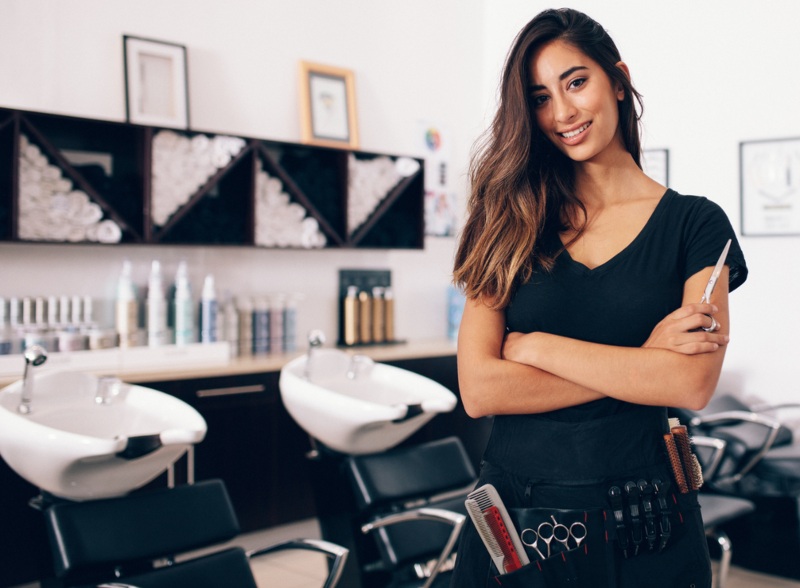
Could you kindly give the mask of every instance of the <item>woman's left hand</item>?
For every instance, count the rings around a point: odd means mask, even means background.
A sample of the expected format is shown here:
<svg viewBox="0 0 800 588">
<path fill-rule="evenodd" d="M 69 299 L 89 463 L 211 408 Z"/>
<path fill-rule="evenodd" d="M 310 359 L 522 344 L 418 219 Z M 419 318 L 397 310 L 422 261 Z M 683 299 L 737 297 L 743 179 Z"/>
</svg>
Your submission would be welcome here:
<svg viewBox="0 0 800 588">
<path fill-rule="evenodd" d="M 714 352 L 729 341 L 728 334 L 719 331 L 721 326 L 715 317 L 718 309 L 715 305 L 699 303 L 685 305 L 668 315 L 656 325 L 649 337 L 642 347 L 648 348 L 660 348 L 690 355 Z"/>
</svg>

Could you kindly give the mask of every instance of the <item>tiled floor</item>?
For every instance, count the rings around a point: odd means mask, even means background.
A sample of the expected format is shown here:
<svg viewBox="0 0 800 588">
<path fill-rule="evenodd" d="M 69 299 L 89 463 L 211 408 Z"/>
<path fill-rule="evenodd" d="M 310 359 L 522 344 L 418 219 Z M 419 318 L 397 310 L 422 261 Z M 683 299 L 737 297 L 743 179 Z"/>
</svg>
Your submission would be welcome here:
<svg viewBox="0 0 800 588">
<path fill-rule="evenodd" d="M 306 551 L 286 551 L 261 558 L 253 562 L 253 568 L 260 588 L 321 588 L 327 572 L 327 564 L 324 556 Z M 315 520 L 308 520 L 260 532 L 243 535 L 233 542 L 249 550 L 296 538 L 320 538 L 319 526 Z M 800 582 L 764 575 L 733 567 L 730 573 L 726 588 L 800 588 Z M 37 584 L 30 584 L 16 588 L 39 588 Z"/>
</svg>

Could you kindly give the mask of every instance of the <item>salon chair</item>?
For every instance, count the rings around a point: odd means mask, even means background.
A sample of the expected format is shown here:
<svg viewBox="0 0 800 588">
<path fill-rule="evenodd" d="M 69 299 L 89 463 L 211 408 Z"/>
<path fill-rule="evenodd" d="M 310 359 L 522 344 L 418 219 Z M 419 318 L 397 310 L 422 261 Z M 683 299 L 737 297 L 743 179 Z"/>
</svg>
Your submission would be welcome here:
<svg viewBox="0 0 800 588">
<path fill-rule="evenodd" d="M 357 504 L 357 520 L 362 532 L 372 535 L 375 550 L 362 550 L 359 556 L 362 585 L 398 588 L 410 588 L 448 585 L 458 538 L 466 517 L 464 501 L 476 483 L 476 473 L 461 442 L 456 436 L 412 446 L 397 448 L 383 453 L 348 457 L 344 464 Z"/>
<path fill-rule="evenodd" d="M 330 559 L 329 572 L 323 587 L 332 588 L 337 584 L 348 553 L 346 549 L 324 541 L 300 539 L 245 552 L 241 547 L 208 548 L 235 538 L 239 532 L 238 522 L 223 482 L 219 480 L 209 480 L 194 484 L 147 492 L 134 493 L 123 497 L 83 502 L 61 502 L 48 507 L 44 512 L 56 578 L 42 586 L 70 588 L 103 586 L 126 586 L 138 588 L 175 588 L 187 586 L 198 588 L 258 588 L 249 564 L 253 558 L 289 549 L 302 549 L 322 553 Z M 200 555 L 187 554 L 200 549 L 206 550 Z"/>
<path fill-rule="evenodd" d="M 722 527 L 755 511 L 755 505 L 752 501 L 742 498 L 713 493 L 701 492 L 698 497 L 702 514 L 706 536 L 720 548 L 720 557 L 719 564 L 714 580 L 714 588 L 725 588 L 733 554 L 733 543 Z M 715 472 L 726 448 L 724 443 L 720 443 L 718 439 L 707 437 L 695 436 L 693 440 L 698 456 L 706 456 L 700 458 L 706 481 L 713 483 Z"/>
<path fill-rule="evenodd" d="M 775 417 L 775 412 L 780 409 L 800 407 L 800 405 L 750 406 L 730 395 L 717 395 L 702 412 L 683 409 L 670 409 L 671 416 L 678 416 L 694 436 L 700 435 L 714 438 L 724 444 L 724 451 L 717 451 L 710 465 L 713 469 L 709 484 L 717 491 L 729 494 L 753 497 L 758 496 L 800 496 L 800 444 L 794 440 L 792 431 Z"/>
</svg>

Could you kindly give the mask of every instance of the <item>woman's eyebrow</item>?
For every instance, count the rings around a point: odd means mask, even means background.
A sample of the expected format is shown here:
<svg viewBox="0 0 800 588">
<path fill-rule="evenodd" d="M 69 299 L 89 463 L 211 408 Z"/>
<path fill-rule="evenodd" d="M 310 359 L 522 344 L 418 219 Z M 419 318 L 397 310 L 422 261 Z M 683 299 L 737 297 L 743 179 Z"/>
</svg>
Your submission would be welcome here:
<svg viewBox="0 0 800 588">
<path fill-rule="evenodd" d="M 559 76 L 559 80 L 562 81 L 577 71 L 590 69 L 586 66 L 574 66 L 565 71 Z M 531 91 L 536 91 L 545 89 L 544 85 L 533 85 L 529 87 Z"/>
</svg>

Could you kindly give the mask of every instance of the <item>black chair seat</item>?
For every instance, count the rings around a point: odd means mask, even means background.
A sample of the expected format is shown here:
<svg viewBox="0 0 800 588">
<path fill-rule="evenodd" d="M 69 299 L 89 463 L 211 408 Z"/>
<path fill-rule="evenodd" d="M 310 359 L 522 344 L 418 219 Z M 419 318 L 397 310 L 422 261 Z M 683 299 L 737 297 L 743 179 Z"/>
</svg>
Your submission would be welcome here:
<svg viewBox="0 0 800 588">
<path fill-rule="evenodd" d="M 748 500 L 724 495 L 704 494 L 701 493 L 698 498 L 701 508 L 704 525 L 707 529 L 719 526 L 746 514 L 752 512 L 755 508 L 754 504 Z"/>
</svg>

